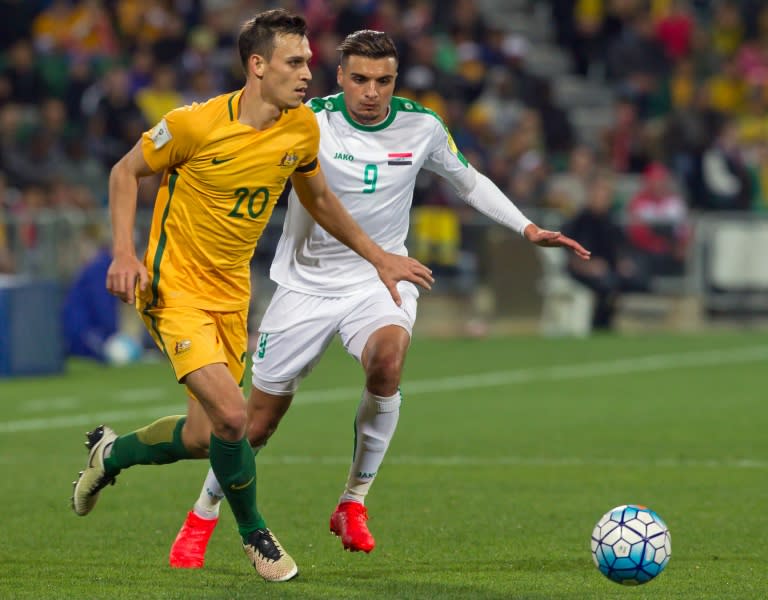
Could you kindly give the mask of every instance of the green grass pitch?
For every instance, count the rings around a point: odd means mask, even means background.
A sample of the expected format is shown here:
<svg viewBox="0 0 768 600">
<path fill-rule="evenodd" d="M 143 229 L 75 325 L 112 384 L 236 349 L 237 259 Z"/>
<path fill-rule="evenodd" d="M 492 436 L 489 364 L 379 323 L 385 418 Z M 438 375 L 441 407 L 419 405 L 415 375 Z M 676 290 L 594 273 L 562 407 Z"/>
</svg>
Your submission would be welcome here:
<svg viewBox="0 0 768 600">
<path fill-rule="evenodd" d="M 75 361 L 61 378 L 0 380 L 0 463 L 2 474 L 0 598 L 219 598 L 651 599 L 765 599 L 768 522 L 768 406 L 766 402 L 768 334 L 731 332 L 680 336 L 597 337 L 585 340 L 521 338 L 443 341 L 415 340 L 406 366 L 400 427 L 367 502 L 378 547 L 369 555 L 349 554 L 328 531 L 328 518 L 343 487 L 352 445 L 352 422 L 362 381 L 359 367 L 335 345 L 304 384 L 277 434 L 258 458 L 259 503 L 268 523 L 300 565 L 300 578 L 287 584 L 265 584 L 246 563 L 229 508 L 224 508 L 203 571 L 176 571 L 166 566 L 169 546 L 199 490 L 207 465 L 201 461 L 157 467 L 136 467 L 121 474 L 115 487 L 107 487 L 92 515 L 77 518 L 68 507 L 72 480 L 85 463 L 84 432 L 102 421 L 125 433 L 162 415 L 184 412 L 185 398 L 165 362 L 108 369 Z M 593 567 L 589 547 L 591 528 L 604 511 L 622 503 L 646 504 L 658 512 L 671 528 L 672 558 L 664 573 L 645 586 L 627 589 L 607 580 Z"/>
</svg>

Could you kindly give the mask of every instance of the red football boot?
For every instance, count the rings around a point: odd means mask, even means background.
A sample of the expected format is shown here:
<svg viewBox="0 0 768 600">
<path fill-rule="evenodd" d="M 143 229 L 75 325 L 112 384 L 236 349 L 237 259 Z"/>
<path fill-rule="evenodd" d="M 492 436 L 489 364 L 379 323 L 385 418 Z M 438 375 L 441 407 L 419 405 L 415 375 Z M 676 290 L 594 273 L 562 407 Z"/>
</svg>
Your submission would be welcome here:
<svg viewBox="0 0 768 600">
<path fill-rule="evenodd" d="M 169 560 L 170 566 L 177 568 L 202 568 L 204 564 L 204 558 L 208 542 L 218 521 L 218 517 L 214 519 L 203 519 L 190 510 L 184 523 L 178 533 L 170 551 Z"/>
<path fill-rule="evenodd" d="M 368 518 L 366 506 L 356 502 L 348 501 L 339 504 L 330 519 L 330 532 L 341 538 L 344 549 L 352 552 L 361 551 L 368 553 L 374 549 L 375 541 L 366 524 Z"/>
</svg>

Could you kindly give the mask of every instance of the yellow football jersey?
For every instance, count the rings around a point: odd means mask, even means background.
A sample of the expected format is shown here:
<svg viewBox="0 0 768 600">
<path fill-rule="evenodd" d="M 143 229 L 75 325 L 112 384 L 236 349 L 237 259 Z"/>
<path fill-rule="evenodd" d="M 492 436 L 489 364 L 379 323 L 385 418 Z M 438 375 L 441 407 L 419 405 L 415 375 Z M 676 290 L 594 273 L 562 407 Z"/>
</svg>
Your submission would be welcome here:
<svg viewBox="0 0 768 600">
<path fill-rule="evenodd" d="M 147 250 L 144 261 L 150 276 L 150 286 L 140 294 L 141 303 L 151 306 L 188 306 L 220 312 L 242 310 L 248 307 L 250 292 L 249 264 L 258 241 L 290 176 L 295 172 L 308 177 L 318 172 L 319 131 L 314 114 L 305 106 L 284 112 L 276 124 L 261 132 L 242 124 L 237 119 L 241 91 L 170 111 L 155 127 L 143 134 L 142 147 L 145 160 L 154 171 L 165 170 L 156 200 Z"/>
</svg>

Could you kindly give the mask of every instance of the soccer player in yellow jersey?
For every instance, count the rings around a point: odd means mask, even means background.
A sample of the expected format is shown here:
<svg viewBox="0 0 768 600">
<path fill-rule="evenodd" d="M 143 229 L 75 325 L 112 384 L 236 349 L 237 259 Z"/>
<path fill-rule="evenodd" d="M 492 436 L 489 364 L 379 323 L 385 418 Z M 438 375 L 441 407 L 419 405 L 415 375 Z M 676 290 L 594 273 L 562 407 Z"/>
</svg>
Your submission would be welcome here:
<svg viewBox="0 0 768 600">
<path fill-rule="evenodd" d="M 177 379 L 186 386 L 190 397 L 187 416 L 168 416 L 130 434 L 120 436 L 104 425 L 87 434 L 88 462 L 75 483 L 72 501 L 75 514 L 86 515 L 93 509 L 102 488 L 113 482 L 121 470 L 137 464 L 166 464 L 182 459 L 208 457 L 234 514 L 247 556 L 261 576 L 270 581 L 287 581 L 299 573 L 294 561 L 282 548 L 256 508 L 256 474 L 253 452 L 246 436 L 248 413 L 241 388 L 247 349 L 246 320 L 250 294 L 249 263 L 260 236 L 289 177 L 307 211 L 324 229 L 372 263 L 397 304 L 401 301 L 395 284 L 403 279 L 430 288 L 431 272 L 414 259 L 385 252 L 360 229 L 328 187 L 318 165 L 319 131 L 313 112 L 302 103 L 311 75 L 307 64 L 311 56 L 304 19 L 280 9 L 261 13 L 244 24 L 237 43 L 247 80 L 242 90 L 171 111 L 113 167 L 110 178 L 110 202 L 113 236 L 113 260 L 107 275 L 107 288 L 126 302 L 135 303 L 146 326 L 171 363 Z M 139 178 L 163 171 L 163 180 L 157 196 L 147 250 L 143 262 L 137 258 L 132 238 Z"/>
</svg>

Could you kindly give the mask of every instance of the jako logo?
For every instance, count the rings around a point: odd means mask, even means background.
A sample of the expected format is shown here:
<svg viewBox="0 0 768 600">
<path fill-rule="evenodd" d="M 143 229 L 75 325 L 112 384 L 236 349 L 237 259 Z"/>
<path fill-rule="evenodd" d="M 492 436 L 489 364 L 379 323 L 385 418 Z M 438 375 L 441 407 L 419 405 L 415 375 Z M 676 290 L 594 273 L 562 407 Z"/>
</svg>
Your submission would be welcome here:
<svg viewBox="0 0 768 600">
<path fill-rule="evenodd" d="M 353 155 L 340 152 L 336 152 L 334 156 L 334 159 L 336 159 L 348 161 L 354 161 L 354 157 Z"/>
</svg>

